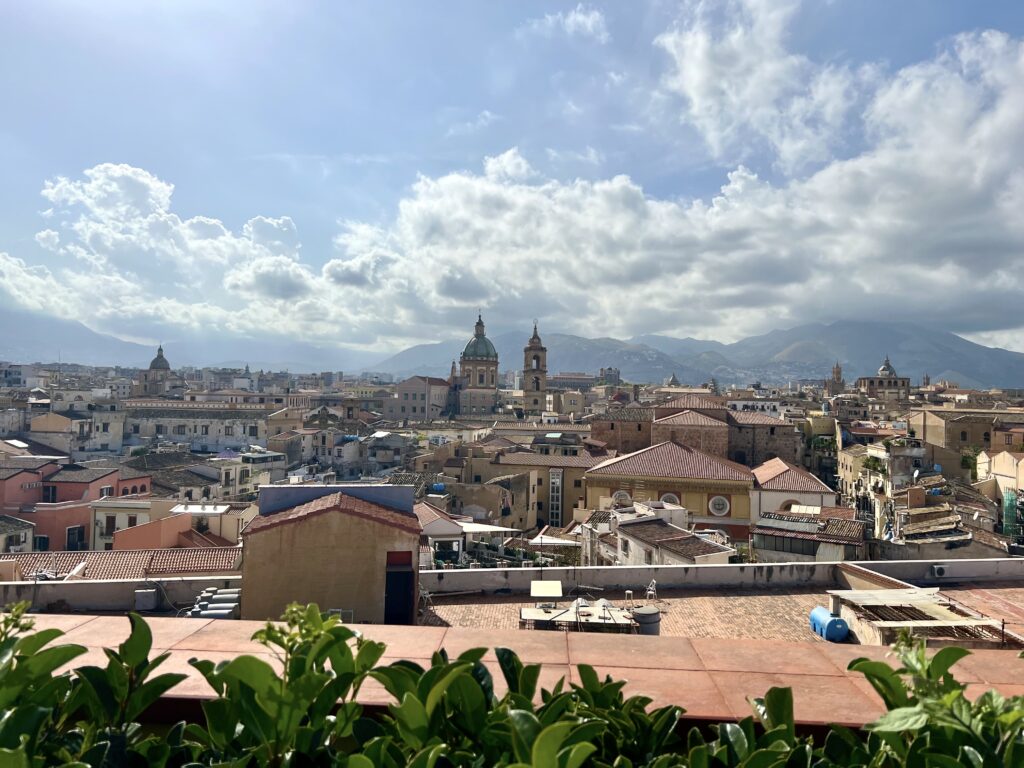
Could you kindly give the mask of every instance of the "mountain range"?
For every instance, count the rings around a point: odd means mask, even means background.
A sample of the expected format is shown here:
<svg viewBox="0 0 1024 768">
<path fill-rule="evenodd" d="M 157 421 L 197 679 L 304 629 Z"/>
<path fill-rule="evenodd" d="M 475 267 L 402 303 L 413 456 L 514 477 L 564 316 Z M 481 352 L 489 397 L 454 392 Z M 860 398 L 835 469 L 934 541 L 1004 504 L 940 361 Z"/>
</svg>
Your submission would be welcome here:
<svg viewBox="0 0 1024 768">
<path fill-rule="evenodd" d="M 548 373 L 576 371 L 595 373 L 602 367 L 618 368 L 626 381 L 662 382 L 674 374 L 682 383 L 701 384 L 714 377 L 720 384 L 782 384 L 798 379 L 822 379 L 830 376 L 833 363 L 840 362 L 846 381 L 875 373 L 887 354 L 898 373 L 917 383 L 926 372 L 934 382 L 945 378 L 966 387 L 1024 387 L 1024 354 L 980 345 L 948 332 L 902 323 L 838 321 L 828 324 L 809 324 L 750 337 L 732 343 L 648 334 L 627 339 L 591 338 L 559 333 L 542 334 L 548 353 Z M 401 377 L 417 374 L 447 377 L 452 360 L 457 360 L 468 338 L 416 345 L 384 359 L 375 355 L 277 338 L 233 338 L 214 333 L 199 332 L 164 343 L 171 365 L 233 366 L 301 372 L 328 370 L 372 370 Z M 21 362 L 71 362 L 96 365 L 120 365 L 144 367 L 154 355 L 154 347 L 126 341 L 91 330 L 83 324 L 38 313 L 0 308 L 0 359 Z M 520 367 L 529 329 L 490 336 L 497 349 L 502 370 Z"/>
</svg>

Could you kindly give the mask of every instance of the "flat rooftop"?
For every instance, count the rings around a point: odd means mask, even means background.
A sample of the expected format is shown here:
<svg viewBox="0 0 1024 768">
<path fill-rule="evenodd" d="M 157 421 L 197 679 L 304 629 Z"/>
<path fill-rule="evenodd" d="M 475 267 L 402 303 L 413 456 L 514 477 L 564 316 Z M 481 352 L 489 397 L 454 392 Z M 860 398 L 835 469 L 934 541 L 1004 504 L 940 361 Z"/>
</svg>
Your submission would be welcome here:
<svg viewBox="0 0 1024 768">
<path fill-rule="evenodd" d="M 732 588 L 658 589 L 658 599 L 650 602 L 661 610 L 660 632 L 662 636 L 681 638 L 740 638 L 818 643 L 823 641 L 808 628 L 809 613 L 815 606 L 829 606 L 828 587 L 788 588 L 745 590 Z M 520 608 L 534 606 L 540 600 L 524 595 L 472 595 L 452 596 L 438 594 L 432 596 L 433 608 L 426 611 L 420 623 L 424 625 L 458 628 L 480 628 L 529 632 L 534 630 L 519 630 Z M 620 589 L 589 593 L 593 598 L 605 598 L 620 607 L 626 607 L 624 592 Z M 646 602 L 641 590 L 634 592 L 634 603 Z M 567 606 L 573 598 L 568 595 L 557 602 Z"/>
<path fill-rule="evenodd" d="M 1005 622 L 1005 629 L 1018 635 L 1024 635 L 1024 582 L 1018 581 L 1003 581 L 983 582 L 945 586 L 941 589 L 940 594 L 957 604 L 987 617 Z"/>
<path fill-rule="evenodd" d="M 687 708 L 687 719 L 716 721 L 741 719 L 751 713 L 746 697 L 763 695 L 771 686 L 789 686 L 794 691 L 796 721 L 808 725 L 835 723 L 858 727 L 884 712 L 881 701 L 861 675 L 845 671 L 850 660 L 859 657 L 886 659 L 886 648 L 854 645 L 745 638 L 646 636 L 548 631 L 510 631 L 506 629 L 420 626 L 352 625 L 370 639 L 387 643 L 382 665 L 406 658 L 426 667 L 433 653 L 444 647 L 452 657 L 470 648 L 503 646 L 514 649 L 525 663 L 543 663 L 540 685 L 550 689 L 560 677 L 578 683 L 577 664 L 591 664 L 599 673 L 626 680 L 625 694 L 642 694 L 653 698 L 653 706 L 676 704 Z M 167 650 L 171 655 L 159 671 L 185 673 L 187 678 L 170 690 L 159 704 L 175 709 L 174 717 L 198 717 L 197 702 L 215 697 L 205 680 L 187 662 L 195 656 L 217 662 L 252 653 L 279 668 L 278 661 L 250 639 L 263 622 L 154 617 L 148 619 L 153 635 L 153 655 Z M 88 653 L 74 660 L 69 667 L 106 663 L 102 648 L 116 646 L 129 635 L 128 617 L 116 616 L 36 614 L 36 629 L 57 628 L 65 631 L 64 641 L 86 645 Z M 954 674 L 968 685 L 968 697 L 993 687 L 1008 696 L 1024 694 L 1024 664 L 1015 651 L 978 650 L 954 666 Z M 358 699 L 366 706 L 382 706 L 392 702 L 382 686 L 367 680 Z M 499 696 L 505 688 L 493 651 L 483 658 L 495 679 Z"/>
</svg>

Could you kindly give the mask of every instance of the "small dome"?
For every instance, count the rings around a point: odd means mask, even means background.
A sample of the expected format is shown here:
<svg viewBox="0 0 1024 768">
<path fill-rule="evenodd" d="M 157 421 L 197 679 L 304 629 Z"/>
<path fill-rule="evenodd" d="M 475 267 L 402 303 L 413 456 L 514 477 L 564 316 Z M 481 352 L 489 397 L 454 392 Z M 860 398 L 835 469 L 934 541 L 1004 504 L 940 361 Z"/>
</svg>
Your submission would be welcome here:
<svg viewBox="0 0 1024 768">
<path fill-rule="evenodd" d="M 878 370 L 878 376 L 883 377 L 895 377 L 896 373 L 887 355 L 884 362 Z"/>
<path fill-rule="evenodd" d="M 497 352 L 493 344 L 486 336 L 484 332 L 484 325 L 482 317 L 478 316 L 478 320 L 476 324 L 474 337 L 468 342 L 462 354 L 462 359 L 492 360 L 497 361 L 498 357 Z"/>
<path fill-rule="evenodd" d="M 170 370 L 170 364 L 164 356 L 162 345 L 157 348 L 158 349 L 156 357 L 151 362 L 149 366 L 149 370 Z"/>
</svg>

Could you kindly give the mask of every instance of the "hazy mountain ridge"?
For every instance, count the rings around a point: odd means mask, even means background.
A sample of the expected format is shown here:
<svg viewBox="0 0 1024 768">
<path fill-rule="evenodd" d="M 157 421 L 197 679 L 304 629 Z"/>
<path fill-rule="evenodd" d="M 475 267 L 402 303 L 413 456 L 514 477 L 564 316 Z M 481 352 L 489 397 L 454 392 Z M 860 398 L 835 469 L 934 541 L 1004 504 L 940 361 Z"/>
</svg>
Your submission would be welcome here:
<svg viewBox="0 0 1024 768">
<path fill-rule="evenodd" d="M 777 330 L 731 343 L 649 334 L 623 340 L 554 333 L 542 335 L 548 350 L 548 373 L 576 371 L 595 373 L 602 367 L 619 368 L 626 381 L 660 382 L 675 373 L 682 383 L 700 385 L 713 376 L 720 384 L 786 383 L 795 379 L 828 378 L 833 362 L 840 361 L 846 381 L 875 373 L 887 353 L 898 373 L 918 383 L 925 372 L 935 381 L 945 377 L 965 386 L 1024 387 L 1024 354 L 1003 349 L 986 347 L 950 333 L 909 324 L 839 321 Z M 196 336 L 164 342 L 172 366 L 197 365 L 241 367 L 246 360 L 253 369 L 380 371 L 402 377 L 417 374 L 446 377 L 470 337 L 414 346 L 382 360 L 374 355 L 279 339 L 233 339 L 197 332 Z M 92 331 L 83 324 L 26 311 L 0 308 L 0 360 L 20 362 L 64 362 L 97 365 L 147 366 L 154 353 L 153 348 Z M 492 336 L 503 371 L 520 367 L 529 329 Z"/>
</svg>

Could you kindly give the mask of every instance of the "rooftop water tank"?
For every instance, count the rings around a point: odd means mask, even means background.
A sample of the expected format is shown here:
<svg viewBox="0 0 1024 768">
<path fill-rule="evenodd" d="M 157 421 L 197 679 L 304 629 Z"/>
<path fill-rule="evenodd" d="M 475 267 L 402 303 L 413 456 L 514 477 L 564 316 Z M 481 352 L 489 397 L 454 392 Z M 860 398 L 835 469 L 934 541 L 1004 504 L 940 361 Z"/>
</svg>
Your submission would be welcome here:
<svg viewBox="0 0 1024 768">
<path fill-rule="evenodd" d="M 431 493 L 444 493 L 445 489 L 445 483 L 434 483 L 431 487 Z"/>
<path fill-rule="evenodd" d="M 845 620 L 840 617 L 832 615 L 828 609 L 822 606 L 816 606 L 810 613 L 809 617 L 811 630 L 829 642 L 844 642 L 849 634 L 849 629 Z"/>
<path fill-rule="evenodd" d="M 637 607 L 632 610 L 632 618 L 637 623 L 639 635 L 660 635 L 660 611 L 657 606 L 645 605 Z"/>
</svg>

